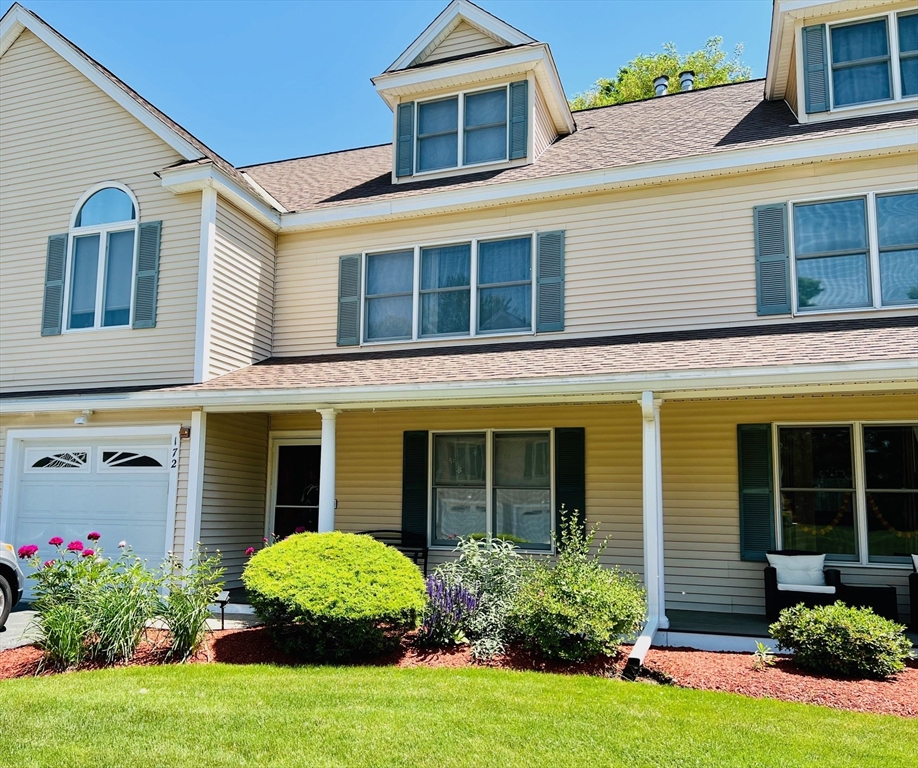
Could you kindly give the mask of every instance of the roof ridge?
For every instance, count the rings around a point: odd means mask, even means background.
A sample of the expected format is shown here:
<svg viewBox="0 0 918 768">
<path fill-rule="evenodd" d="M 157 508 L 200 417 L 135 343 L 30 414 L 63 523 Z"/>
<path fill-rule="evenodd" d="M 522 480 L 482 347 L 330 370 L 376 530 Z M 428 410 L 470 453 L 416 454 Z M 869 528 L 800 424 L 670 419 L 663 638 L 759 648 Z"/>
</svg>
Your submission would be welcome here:
<svg viewBox="0 0 918 768">
<path fill-rule="evenodd" d="M 682 96 L 701 93 L 713 90 L 745 85 L 757 82 L 765 82 L 765 78 L 752 78 L 748 80 L 717 84 L 693 89 L 686 91 L 676 91 L 658 96 L 653 96 L 615 104 L 604 105 L 575 110 L 571 111 L 574 115 L 586 112 L 596 111 L 602 109 L 608 109 L 642 103 L 657 101 L 661 99 L 677 96 Z"/>
<path fill-rule="evenodd" d="M 260 163 L 256 163 L 237 167 L 237 170 L 242 171 L 257 167 L 261 167 L 300 160 L 310 159 L 320 157 L 345 153 L 386 146 L 392 146 L 392 141 L 375 144 L 316 153 L 270 161 Z"/>
</svg>

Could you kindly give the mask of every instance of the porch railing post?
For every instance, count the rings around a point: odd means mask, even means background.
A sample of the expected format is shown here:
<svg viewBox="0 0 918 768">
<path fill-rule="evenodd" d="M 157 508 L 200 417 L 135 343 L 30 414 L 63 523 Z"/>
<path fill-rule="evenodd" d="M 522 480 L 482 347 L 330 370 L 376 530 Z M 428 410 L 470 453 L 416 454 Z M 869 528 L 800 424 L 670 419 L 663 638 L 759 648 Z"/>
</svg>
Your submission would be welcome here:
<svg viewBox="0 0 918 768">
<path fill-rule="evenodd" d="M 332 408 L 318 409 L 322 417 L 319 493 L 318 526 L 318 532 L 329 532 L 335 530 L 336 484 L 336 421 L 337 411 Z"/>
</svg>

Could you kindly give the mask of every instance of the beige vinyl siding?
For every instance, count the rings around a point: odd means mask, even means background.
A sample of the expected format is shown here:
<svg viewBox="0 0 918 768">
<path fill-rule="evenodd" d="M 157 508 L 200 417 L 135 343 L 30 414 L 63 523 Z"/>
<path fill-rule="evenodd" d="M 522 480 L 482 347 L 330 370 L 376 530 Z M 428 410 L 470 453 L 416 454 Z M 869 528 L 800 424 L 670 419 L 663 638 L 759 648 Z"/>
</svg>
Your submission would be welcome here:
<svg viewBox="0 0 918 768">
<path fill-rule="evenodd" d="M 217 376 L 271 356 L 274 288 L 275 235 L 218 197 L 214 256 L 211 351 L 208 369 L 209 376 Z"/>
<path fill-rule="evenodd" d="M 125 427 L 163 425 L 178 425 L 189 426 L 191 422 L 191 410 L 163 410 L 159 411 L 99 411 L 91 414 L 89 426 Z M 74 413 L 58 414 L 4 415 L 0 419 L 0 499 L 5 492 L 2 481 L 6 457 L 7 433 L 9 429 L 52 429 L 71 428 L 77 437 L 81 428 L 73 423 Z M 190 440 L 180 440 L 179 447 L 175 524 L 173 551 L 181 553 L 184 543 L 187 502 Z"/>
<path fill-rule="evenodd" d="M 98 386 L 185 383 L 193 379 L 201 198 L 199 192 L 177 197 L 163 188 L 155 172 L 182 159 L 169 147 L 29 32 L 25 30 L 0 60 L 0 123 L 3 132 L 0 147 L 0 347 L 3 351 L 0 381 L 2 391 L 25 391 Z M 156 329 L 111 329 L 80 331 L 49 337 L 40 336 L 47 243 L 48 236 L 67 232 L 73 211 L 80 197 L 92 186 L 108 180 L 120 181 L 132 189 L 138 199 L 141 221 L 163 220 Z"/>
<path fill-rule="evenodd" d="M 555 139 L 557 135 L 545 101 L 539 88 L 533 83 L 535 96 L 534 101 L 533 146 L 533 160 L 537 159 Z"/>
<path fill-rule="evenodd" d="M 280 235 L 278 247 L 274 350 L 277 357 L 335 351 L 338 258 L 343 254 L 532 231 L 566 230 L 565 335 L 570 337 L 791 321 L 790 316 L 757 318 L 752 211 L 754 205 L 918 186 L 916 154 L 867 160 L 811 164 L 741 176 L 560 200 L 488 210 L 322 232 Z M 865 312 L 808 315 L 806 319 L 865 317 Z M 425 346 L 469 343 L 467 339 L 437 340 Z M 426 343 L 387 345 L 383 348 L 422 347 Z M 887 314 L 911 314 L 914 309 L 882 310 Z"/>
<path fill-rule="evenodd" d="M 795 115 L 799 115 L 797 98 L 798 99 L 797 79 L 796 64 L 796 46 L 792 49 L 789 67 L 787 85 L 785 91 L 785 100 Z"/>
<path fill-rule="evenodd" d="M 209 414 L 207 420 L 200 541 L 210 551 L 221 550 L 227 588 L 241 586 L 240 577 L 245 560 L 244 551 L 249 546 L 259 546 L 264 535 L 268 452 L 268 428 L 269 418 L 267 414 Z"/>
<path fill-rule="evenodd" d="M 664 402 L 661 411 L 662 454 L 664 487 L 665 576 L 668 607 L 746 613 L 764 613 L 763 562 L 741 562 L 739 548 L 737 425 L 751 423 L 798 422 L 810 423 L 863 420 L 918 421 L 918 397 L 914 393 L 899 395 L 828 396 Z M 868 585 L 897 585 L 901 612 L 907 611 L 907 569 L 868 566 L 840 565 L 845 583 Z"/>
<path fill-rule="evenodd" d="M 428 64 L 433 62 L 497 49 L 505 46 L 490 36 L 484 33 L 465 21 L 461 21 L 431 52 L 420 60 Z"/>
<path fill-rule="evenodd" d="M 337 418 L 336 527 L 349 532 L 401 527 L 402 459 L 403 432 L 409 430 L 466 430 L 571 427 L 586 427 L 586 502 L 590 522 L 600 523 L 599 535 L 612 537 L 603 559 L 608 565 L 618 564 L 638 572 L 642 570 L 641 419 L 637 403 L 616 405 L 389 411 L 340 413 Z M 320 426 L 315 414 L 272 416 L 272 430 L 310 430 Z M 449 550 L 430 550 L 431 566 L 449 556 Z"/>
</svg>

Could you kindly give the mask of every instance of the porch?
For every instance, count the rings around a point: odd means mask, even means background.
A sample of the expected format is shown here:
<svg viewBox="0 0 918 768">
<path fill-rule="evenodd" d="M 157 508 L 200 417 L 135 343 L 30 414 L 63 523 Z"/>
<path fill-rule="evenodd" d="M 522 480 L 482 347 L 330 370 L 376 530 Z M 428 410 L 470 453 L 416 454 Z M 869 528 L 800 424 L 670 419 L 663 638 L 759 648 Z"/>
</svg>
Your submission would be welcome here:
<svg viewBox="0 0 918 768">
<path fill-rule="evenodd" d="M 529 529 L 529 535 L 546 544 L 565 490 L 559 489 L 556 433 L 566 429 L 582 430 L 582 499 L 588 525 L 599 525 L 599 537 L 610 536 L 603 563 L 631 570 L 643 578 L 656 598 L 661 632 L 654 642 L 673 645 L 700 642 L 695 636 L 765 638 L 763 562 L 745 550 L 741 523 L 737 428 L 740 424 L 815 424 L 910 423 L 916 418 L 912 394 L 879 393 L 841 396 L 828 393 L 818 396 L 642 399 L 543 405 L 499 405 L 459 408 L 323 408 L 319 411 L 206 412 L 199 538 L 205 546 L 223 551 L 231 589 L 239 589 L 245 549 L 277 530 L 282 514 L 291 532 L 298 513 L 306 529 L 360 531 L 420 525 L 430 544 L 429 568 L 451 556 L 452 549 L 438 532 L 477 533 L 501 524 L 494 466 L 484 472 L 477 501 L 444 520 L 436 518 L 436 484 L 432 478 L 436 435 L 475 435 L 484 461 L 491 461 L 502 435 L 544 436 L 551 478 L 543 493 L 517 499 L 509 517 L 553 520 Z M 901 620 L 908 620 L 908 564 L 872 561 L 837 563 L 847 584 L 896 586 Z M 286 458 L 305 463 L 293 499 L 281 475 Z M 830 535 L 859 537 L 865 520 L 851 516 Z M 406 455 L 406 433 L 429 435 L 421 457 Z M 422 507 L 421 519 L 406 507 L 406 492 Z M 896 545 L 905 547 L 918 532 L 908 529 Z M 775 505 L 773 526 L 779 537 L 782 517 Z"/>
</svg>

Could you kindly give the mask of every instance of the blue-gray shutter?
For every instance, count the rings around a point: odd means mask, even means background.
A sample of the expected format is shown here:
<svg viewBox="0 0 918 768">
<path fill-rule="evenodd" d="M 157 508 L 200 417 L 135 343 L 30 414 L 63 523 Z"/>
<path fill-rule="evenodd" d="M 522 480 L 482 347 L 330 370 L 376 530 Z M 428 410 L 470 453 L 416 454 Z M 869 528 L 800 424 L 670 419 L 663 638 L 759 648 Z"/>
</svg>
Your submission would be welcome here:
<svg viewBox="0 0 918 768">
<path fill-rule="evenodd" d="M 528 124 L 529 114 L 528 81 L 524 80 L 510 84 L 509 160 L 527 157 L 528 141 Z"/>
<path fill-rule="evenodd" d="M 427 431 L 405 431 L 403 435 L 403 475 L 402 498 L 402 531 L 420 536 L 427 540 L 429 482 L 428 477 L 428 453 L 429 435 Z"/>
<path fill-rule="evenodd" d="M 537 290 L 536 331 L 541 332 L 562 331 L 564 327 L 564 255 L 565 235 L 564 231 L 551 231 L 537 234 Z"/>
<path fill-rule="evenodd" d="M 791 312 L 789 251 L 787 227 L 787 206 L 783 203 L 758 206 L 754 207 L 754 231 L 757 291 L 757 314 L 762 315 L 786 314 Z"/>
<path fill-rule="evenodd" d="M 821 24 L 803 28 L 802 32 L 803 44 L 803 61 L 805 104 L 805 110 L 808 114 L 829 111 L 829 69 L 827 57 L 826 30 L 826 24 Z"/>
<path fill-rule="evenodd" d="M 62 327 L 62 319 L 64 283 L 68 234 L 61 234 L 48 237 L 44 294 L 41 332 L 41 336 L 60 335 Z"/>
<path fill-rule="evenodd" d="M 556 536 L 560 539 L 562 521 L 560 512 L 562 505 L 567 515 L 575 514 L 580 527 L 585 526 L 586 514 L 585 463 L 585 428 L 554 428 L 555 450 L 555 492 Z"/>
<path fill-rule="evenodd" d="M 360 343 L 359 323 L 360 309 L 361 255 L 340 256 L 339 265 L 338 313 L 337 346 L 354 346 Z"/>
<path fill-rule="evenodd" d="M 401 177 L 413 175 L 414 137 L 414 102 L 397 105 L 397 145 L 396 176 Z"/>
<path fill-rule="evenodd" d="M 135 285 L 133 329 L 155 328 L 156 318 L 159 262 L 162 221 L 140 223 L 139 228 L 138 262 Z"/>
<path fill-rule="evenodd" d="M 764 561 L 766 552 L 775 548 L 775 529 L 771 424 L 739 424 L 738 429 L 739 519 L 741 559 L 749 561 Z"/>
</svg>

